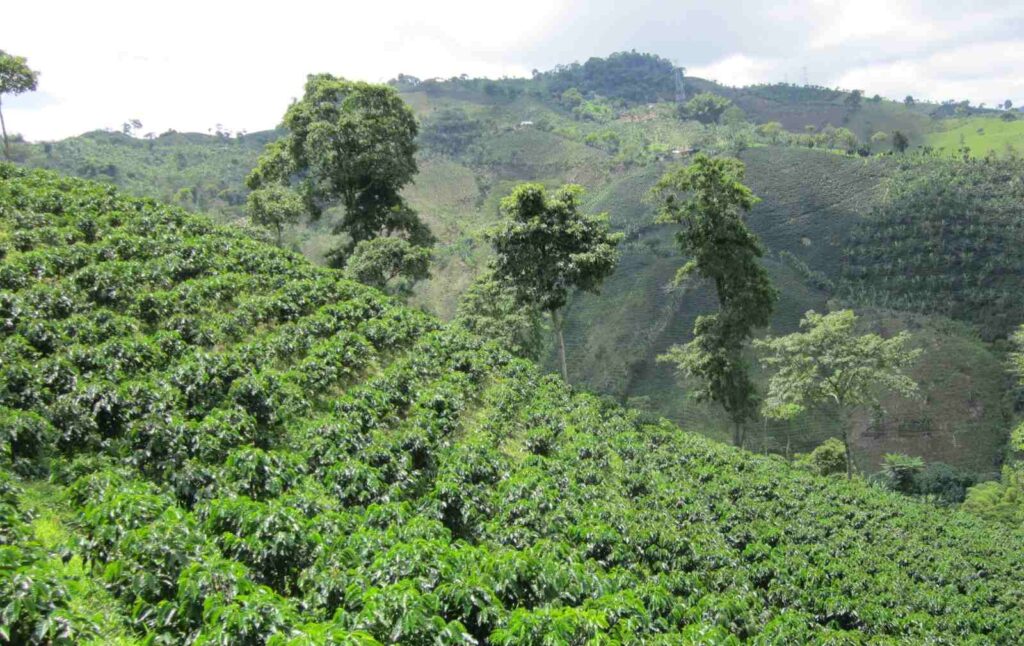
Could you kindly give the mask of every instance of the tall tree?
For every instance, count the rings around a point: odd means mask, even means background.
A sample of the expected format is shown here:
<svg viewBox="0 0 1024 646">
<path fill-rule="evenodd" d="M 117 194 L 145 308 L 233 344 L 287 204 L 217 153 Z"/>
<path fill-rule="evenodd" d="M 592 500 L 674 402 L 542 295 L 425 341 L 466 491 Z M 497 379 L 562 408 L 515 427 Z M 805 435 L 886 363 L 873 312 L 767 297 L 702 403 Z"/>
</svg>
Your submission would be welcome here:
<svg viewBox="0 0 1024 646">
<path fill-rule="evenodd" d="M 742 216 L 759 200 L 743 183 L 744 165 L 738 160 L 697 155 L 691 165 L 667 172 L 651 190 L 659 205 L 658 222 L 683 224 L 677 238 L 681 253 L 689 259 L 677 274 L 676 283 L 683 282 L 694 274 L 713 283 L 721 307 L 716 314 L 698 316 L 694 326 L 694 339 L 685 345 L 674 346 L 658 360 L 674 363 L 682 373 L 698 379 L 702 384 L 697 393 L 698 399 L 715 401 L 725 409 L 733 423 L 735 445 L 743 445 L 743 425 L 757 414 L 758 396 L 748 372 L 742 349 L 757 329 L 768 325 L 777 294 L 759 260 L 763 253 L 758 239 L 747 227 Z"/>
<path fill-rule="evenodd" d="M 852 90 L 844 99 L 844 103 L 851 111 L 855 111 L 861 108 L 863 97 L 863 90 Z"/>
<path fill-rule="evenodd" d="M 910 336 L 905 332 L 888 339 L 873 334 L 855 335 L 856 315 L 849 309 L 822 315 L 809 310 L 801 322 L 801 330 L 786 336 L 755 341 L 755 346 L 765 353 L 761 364 L 773 371 L 763 409 L 768 418 L 792 418 L 812 406 L 832 406 L 840 416 L 847 463 L 847 476 L 851 478 L 854 468 L 854 459 L 851 450 L 851 415 L 857 407 L 878 404 L 881 393 L 891 392 L 914 397 L 918 391 L 916 382 L 903 372 L 921 352 L 906 348 Z"/>
<path fill-rule="evenodd" d="M 329 207 L 340 205 L 344 212 L 334 232 L 346 235 L 346 240 L 329 255 L 332 265 L 341 267 L 359 242 L 381 236 L 401 235 L 414 245 L 428 246 L 434 242 L 430 232 L 401 196 L 400 191 L 411 182 L 418 169 L 415 161 L 417 126 L 414 115 L 395 90 L 389 86 L 350 81 L 326 74 L 308 76 L 303 98 L 290 106 L 284 115 L 283 126 L 289 131 L 285 137 L 267 146 L 247 180 L 248 187 L 255 190 L 273 184 L 287 186 L 299 193 L 310 217 L 316 219 Z"/>
<path fill-rule="evenodd" d="M 30 91 L 35 91 L 37 88 L 39 72 L 29 69 L 26 58 L 12 55 L 0 50 L 0 102 L 3 94 L 18 95 Z M 2 112 L 2 104 L 0 104 L 0 129 L 3 137 L 5 156 L 9 161 L 11 158 L 8 136 Z"/>
<path fill-rule="evenodd" d="M 764 123 L 757 126 L 756 131 L 758 134 L 768 139 L 774 144 L 779 142 L 785 132 L 785 130 L 782 124 L 776 121 L 771 121 L 773 122 Z"/>
<path fill-rule="evenodd" d="M 617 246 L 623 236 L 610 231 L 607 214 L 589 215 L 579 212 L 583 188 L 567 184 L 550 196 L 540 184 L 521 184 L 500 202 L 505 222 L 488 236 L 497 255 L 494 265 L 494 277 L 513 288 L 520 303 L 531 305 L 550 315 L 558 346 L 562 375 L 568 382 L 568 376 L 561 311 L 565 304 L 572 289 L 596 292 L 606 277 L 611 274 L 618 260 Z"/>
</svg>

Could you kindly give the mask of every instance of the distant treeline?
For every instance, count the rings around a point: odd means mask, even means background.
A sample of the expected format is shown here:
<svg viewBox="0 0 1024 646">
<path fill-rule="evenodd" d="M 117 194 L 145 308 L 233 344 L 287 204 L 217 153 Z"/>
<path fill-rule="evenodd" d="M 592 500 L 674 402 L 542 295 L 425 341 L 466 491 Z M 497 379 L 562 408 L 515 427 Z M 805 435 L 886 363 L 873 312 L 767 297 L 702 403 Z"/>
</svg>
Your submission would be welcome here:
<svg viewBox="0 0 1024 646">
<path fill-rule="evenodd" d="M 489 96 L 513 98 L 524 93 L 559 96 L 568 89 L 575 88 L 586 96 L 598 96 L 631 103 L 654 102 L 673 98 L 675 90 L 675 66 L 669 61 L 656 55 L 632 51 L 614 53 L 606 58 L 593 57 L 581 64 L 558 65 L 552 70 L 541 72 L 534 70 L 532 78 L 506 78 L 500 79 L 470 78 L 466 75 L 442 79 L 421 79 L 402 73 L 388 83 L 402 90 L 421 89 L 429 93 L 447 90 L 462 90 L 482 91 Z"/>
</svg>

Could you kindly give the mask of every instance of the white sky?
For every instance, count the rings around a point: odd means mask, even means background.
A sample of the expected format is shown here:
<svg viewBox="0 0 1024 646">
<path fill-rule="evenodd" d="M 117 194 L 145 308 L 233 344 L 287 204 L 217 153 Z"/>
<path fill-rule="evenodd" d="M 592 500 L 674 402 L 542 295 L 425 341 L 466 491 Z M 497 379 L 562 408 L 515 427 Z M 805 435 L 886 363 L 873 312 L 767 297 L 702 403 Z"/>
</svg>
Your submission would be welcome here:
<svg viewBox="0 0 1024 646">
<path fill-rule="evenodd" d="M 170 3 L 35 0 L 8 4 L 0 13 L 0 49 L 27 57 L 31 66 L 41 72 L 39 92 L 3 99 L 9 129 L 33 140 L 60 138 L 138 118 L 144 123 L 143 132 L 171 129 L 205 132 L 219 122 L 236 131 L 273 128 L 309 73 L 322 72 L 382 82 L 402 72 L 422 77 L 529 75 L 530 71 L 629 48 L 659 54 L 687 68 L 689 73 L 731 84 L 780 81 L 802 82 L 805 67 L 810 83 L 860 89 L 899 99 L 908 93 L 921 98 L 1024 103 L 1024 3 L 1011 0 L 938 3 L 907 0 L 774 0 L 770 2 L 663 0 L 521 0 L 509 3 L 455 0 L 400 2 L 386 0 L 257 2 L 239 3 L 187 0 Z"/>
</svg>

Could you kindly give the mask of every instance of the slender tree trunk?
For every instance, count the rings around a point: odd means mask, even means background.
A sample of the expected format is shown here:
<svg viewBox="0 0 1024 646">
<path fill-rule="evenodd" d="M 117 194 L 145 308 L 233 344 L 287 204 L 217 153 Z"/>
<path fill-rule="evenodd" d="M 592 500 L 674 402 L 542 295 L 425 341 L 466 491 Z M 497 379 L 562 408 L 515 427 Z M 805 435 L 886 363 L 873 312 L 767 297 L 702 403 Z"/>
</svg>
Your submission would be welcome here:
<svg viewBox="0 0 1024 646">
<path fill-rule="evenodd" d="M 848 480 L 852 479 L 853 469 L 853 463 L 848 430 L 844 430 L 843 437 L 845 448 L 847 478 Z"/>
<path fill-rule="evenodd" d="M 564 380 L 569 383 L 564 339 L 563 332 L 563 321 L 556 310 L 552 309 L 550 312 L 559 349 L 560 363 L 562 375 Z"/>
<path fill-rule="evenodd" d="M 5 124 L 2 113 L 2 105 L 0 105 L 0 129 L 2 132 L 4 147 L 5 156 L 8 161 L 11 159 L 9 147 L 9 143 L 8 136 L 6 130 Z"/>
<path fill-rule="evenodd" d="M 744 428 L 742 423 L 734 422 L 733 429 L 733 443 L 735 447 L 743 448 L 744 436 L 743 432 Z"/>
<path fill-rule="evenodd" d="M 763 417 L 763 453 L 768 456 L 768 421 L 767 417 Z"/>
<path fill-rule="evenodd" d="M 847 478 L 850 481 L 855 470 L 853 454 L 851 447 L 851 430 L 850 426 L 851 420 L 851 416 L 848 412 L 844 411 L 841 415 L 843 426 L 843 439 L 845 450 Z"/>
</svg>

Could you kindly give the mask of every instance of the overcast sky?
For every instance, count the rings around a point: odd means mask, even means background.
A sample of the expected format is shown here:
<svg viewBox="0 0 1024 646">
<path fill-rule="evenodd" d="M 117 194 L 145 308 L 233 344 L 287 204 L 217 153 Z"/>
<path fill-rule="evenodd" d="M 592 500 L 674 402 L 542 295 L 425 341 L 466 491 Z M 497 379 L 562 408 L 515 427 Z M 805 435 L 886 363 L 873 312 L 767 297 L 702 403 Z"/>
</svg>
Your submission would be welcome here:
<svg viewBox="0 0 1024 646">
<path fill-rule="evenodd" d="M 292 97 L 299 96 L 306 73 L 319 72 L 382 82 L 402 72 L 422 77 L 529 75 L 530 71 L 628 49 L 656 53 L 688 69 L 688 73 L 735 85 L 786 80 L 858 89 L 900 99 L 908 93 L 920 98 L 1024 103 L 1024 3 L 1019 0 L 956 2 L 885 0 L 739 2 L 735 0 L 692 2 L 684 0 L 518 0 L 514 2 L 451 0 L 395 2 L 390 0 L 253 2 L 242 3 L 187 0 L 166 3 L 102 0 L 7 2 L 0 21 L 0 49 L 27 57 L 32 67 L 42 72 L 38 93 L 2 98 L 8 128 L 33 140 L 60 138 L 138 118 L 144 131 L 206 131 L 219 122 L 231 129 L 252 131 L 274 127 Z"/>
</svg>

